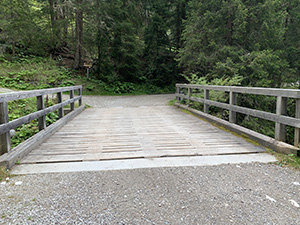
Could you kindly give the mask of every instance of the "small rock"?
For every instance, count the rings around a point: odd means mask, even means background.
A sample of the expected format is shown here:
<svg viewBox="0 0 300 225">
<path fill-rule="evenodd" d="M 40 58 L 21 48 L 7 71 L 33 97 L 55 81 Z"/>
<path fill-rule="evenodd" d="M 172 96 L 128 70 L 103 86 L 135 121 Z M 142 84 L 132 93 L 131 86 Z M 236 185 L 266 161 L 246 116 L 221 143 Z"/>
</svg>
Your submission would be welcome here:
<svg viewBox="0 0 300 225">
<path fill-rule="evenodd" d="M 237 165 L 236 166 L 237 168 L 241 168 L 241 166 Z"/>
<path fill-rule="evenodd" d="M 19 182 L 15 182 L 16 187 L 17 186 L 22 185 L 22 181 L 17 181 Z"/>
<path fill-rule="evenodd" d="M 293 200 L 289 200 L 293 206 L 298 207 L 296 208 L 300 208 L 300 206 L 297 202 Z"/>
<path fill-rule="evenodd" d="M 300 186 L 300 183 L 298 182 L 294 182 L 291 184 L 298 186 Z"/>
<path fill-rule="evenodd" d="M 273 202 L 278 202 L 276 200 L 267 195 L 266 194 L 266 199 L 267 199 Z"/>
<path fill-rule="evenodd" d="M 5 185 L 6 184 L 5 180 L 4 182 L 1 182 L 1 185 Z"/>
<path fill-rule="evenodd" d="M 7 176 L 6 181 L 9 181 L 10 178 L 8 177 Z"/>
</svg>

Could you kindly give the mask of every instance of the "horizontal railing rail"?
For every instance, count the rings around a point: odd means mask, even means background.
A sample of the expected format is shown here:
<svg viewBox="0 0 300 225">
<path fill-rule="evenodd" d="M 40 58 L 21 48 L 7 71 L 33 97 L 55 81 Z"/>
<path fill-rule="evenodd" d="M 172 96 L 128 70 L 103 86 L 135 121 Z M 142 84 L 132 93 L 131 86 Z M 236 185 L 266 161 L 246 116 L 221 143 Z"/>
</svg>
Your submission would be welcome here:
<svg viewBox="0 0 300 225">
<path fill-rule="evenodd" d="M 204 107 L 203 108 L 204 113 L 209 114 L 209 107 L 212 106 L 218 107 L 229 111 L 229 122 L 236 123 L 236 113 L 240 113 L 259 118 L 275 122 L 275 139 L 284 142 L 286 141 L 286 124 L 295 128 L 294 141 L 294 146 L 299 146 L 300 142 L 300 90 L 289 89 L 269 88 L 246 87 L 224 86 L 201 85 L 185 84 L 176 84 L 176 99 L 180 100 L 184 99 L 188 100 L 188 105 L 192 101 L 203 103 Z M 256 95 L 273 96 L 277 98 L 276 107 L 276 113 L 272 113 L 240 106 L 238 106 L 237 98 L 238 94 L 249 94 Z M 210 91 L 220 91 L 229 93 L 229 103 L 218 102 L 209 99 Z M 292 98 L 296 99 L 296 104 L 295 117 L 287 116 L 287 108 L 288 98 Z M 203 90 L 204 94 L 204 98 L 202 98 L 193 96 L 193 90 Z"/>
<path fill-rule="evenodd" d="M 6 93 L 0 94 L 0 155 L 8 152 L 11 150 L 10 131 L 22 125 L 32 121 L 38 118 L 39 131 L 46 129 L 46 115 L 54 111 L 58 110 L 59 119 L 64 116 L 64 112 L 63 108 L 67 105 L 70 105 L 70 110 L 74 111 L 75 107 L 75 103 L 77 100 L 80 107 L 82 104 L 82 86 L 80 85 L 78 86 L 65 87 L 57 88 L 45 89 L 29 91 L 25 91 Z M 16 119 L 9 122 L 8 102 L 18 100 L 29 98 L 33 98 L 31 97 L 36 97 L 37 111 Z M 57 94 L 57 104 L 49 107 L 45 108 L 45 96 L 46 96 L 52 94 Z M 62 96 L 64 92 L 69 92 L 70 99 L 63 101 Z M 75 91 L 78 91 L 78 96 L 75 97 Z"/>
</svg>

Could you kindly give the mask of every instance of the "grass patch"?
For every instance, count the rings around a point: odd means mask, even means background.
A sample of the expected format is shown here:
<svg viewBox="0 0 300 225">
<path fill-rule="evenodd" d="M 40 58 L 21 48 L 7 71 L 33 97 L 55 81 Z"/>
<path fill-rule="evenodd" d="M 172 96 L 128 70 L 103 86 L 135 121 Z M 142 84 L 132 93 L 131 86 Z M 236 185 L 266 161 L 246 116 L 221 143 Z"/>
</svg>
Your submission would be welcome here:
<svg viewBox="0 0 300 225">
<path fill-rule="evenodd" d="M 170 106 L 174 106 L 176 102 L 176 99 L 172 99 L 174 100 L 169 101 L 168 104 Z"/>
<path fill-rule="evenodd" d="M 7 171 L 5 167 L 0 167 L 0 181 L 4 181 L 7 177 L 11 177 L 11 176 Z"/>
<path fill-rule="evenodd" d="M 286 155 L 286 154 L 279 153 L 272 151 L 267 151 L 271 154 L 275 156 L 278 161 L 279 162 L 275 162 L 275 164 L 283 167 L 287 167 L 296 170 L 300 170 L 300 157 L 294 154 L 290 154 Z"/>
</svg>

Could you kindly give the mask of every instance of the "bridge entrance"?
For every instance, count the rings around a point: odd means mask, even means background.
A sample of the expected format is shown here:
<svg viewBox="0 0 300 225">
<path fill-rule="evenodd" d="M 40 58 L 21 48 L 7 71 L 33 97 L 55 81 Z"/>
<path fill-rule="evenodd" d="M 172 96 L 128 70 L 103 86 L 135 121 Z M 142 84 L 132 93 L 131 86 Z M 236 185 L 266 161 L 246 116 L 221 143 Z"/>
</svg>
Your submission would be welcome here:
<svg viewBox="0 0 300 225">
<path fill-rule="evenodd" d="M 62 128 L 46 141 L 21 160 L 21 164 L 65 162 L 76 162 L 127 159 L 144 158 L 152 158 L 182 156 L 216 155 L 237 154 L 253 153 L 264 152 L 263 148 L 253 145 L 242 139 L 216 127 L 192 115 L 183 112 L 171 106 L 161 105 L 145 106 L 130 106 L 103 108 L 93 108 L 87 109 Z"/>
</svg>

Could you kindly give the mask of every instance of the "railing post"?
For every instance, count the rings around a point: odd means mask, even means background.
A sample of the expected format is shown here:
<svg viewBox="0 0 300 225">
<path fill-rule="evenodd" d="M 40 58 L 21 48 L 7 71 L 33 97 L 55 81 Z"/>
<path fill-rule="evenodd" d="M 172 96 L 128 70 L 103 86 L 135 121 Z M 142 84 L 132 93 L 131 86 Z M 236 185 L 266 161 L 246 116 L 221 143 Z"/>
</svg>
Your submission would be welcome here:
<svg viewBox="0 0 300 225">
<path fill-rule="evenodd" d="M 39 96 L 37 96 L 37 110 L 43 110 L 45 108 L 44 99 L 43 95 Z M 39 129 L 40 131 L 46 128 L 46 117 L 44 116 L 40 116 L 42 117 L 38 118 Z"/>
<path fill-rule="evenodd" d="M 79 106 L 83 105 L 82 104 L 82 89 L 80 87 L 78 90 L 78 96 L 80 96 L 81 98 L 79 100 Z"/>
<path fill-rule="evenodd" d="M 229 94 L 230 96 L 229 102 L 230 106 L 236 105 L 237 103 L 237 93 L 236 93 L 232 91 L 231 90 Z M 236 123 L 236 112 L 232 110 L 229 110 L 229 122 L 234 123 Z"/>
<path fill-rule="evenodd" d="M 70 99 L 73 99 L 74 97 L 74 90 L 72 90 L 74 89 L 70 90 Z M 73 111 L 75 107 L 75 106 L 74 102 L 70 104 L 70 110 Z"/>
<path fill-rule="evenodd" d="M 62 92 L 58 92 L 57 95 L 57 101 L 58 105 L 60 103 L 62 103 Z M 62 118 L 64 115 L 63 107 L 62 107 L 58 109 L 59 118 Z"/>
<path fill-rule="evenodd" d="M 208 89 L 204 89 L 204 113 L 207 113 L 208 115 L 209 111 L 209 104 L 206 103 L 206 100 L 209 100 L 209 90 Z"/>
<path fill-rule="evenodd" d="M 190 102 L 191 95 L 191 90 L 192 92 L 191 88 L 188 88 L 188 103 L 187 104 L 189 108 L 190 105 L 191 100 Z"/>
<path fill-rule="evenodd" d="M 0 155 L 1 155 L 10 151 L 11 145 L 10 132 L 5 132 L 7 133 L 0 134 Z M 9 122 L 8 111 L 8 107 L 7 102 L 0 102 L 0 124 L 4 124 Z"/>
<path fill-rule="evenodd" d="M 299 147 L 300 141 L 300 128 L 295 128 L 294 139 L 294 145 L 295 147 Z M 297 99 L 296 100 L 296 109 L 295 116 L 296 118 L 300 118 L 300 98 L 299 98 Z"/>
<path fill-rule="evenodd" d="M 176 100 L 179 101 L 180 101 L 180 97 L 178 96 L 180 93 L 180 87 L 176 87 Z"/>
<path fill-rule="evenodd" d="M 286 115 L 287 113 L 287 97 L 277 96 L 276 113 L 278 115 Z M 276 122 L 275 127 L 275 139 L 281 141 L 285 142 L 286 140 L 286 127 L 285 125 L 278 122 Z"/>
</svg>

